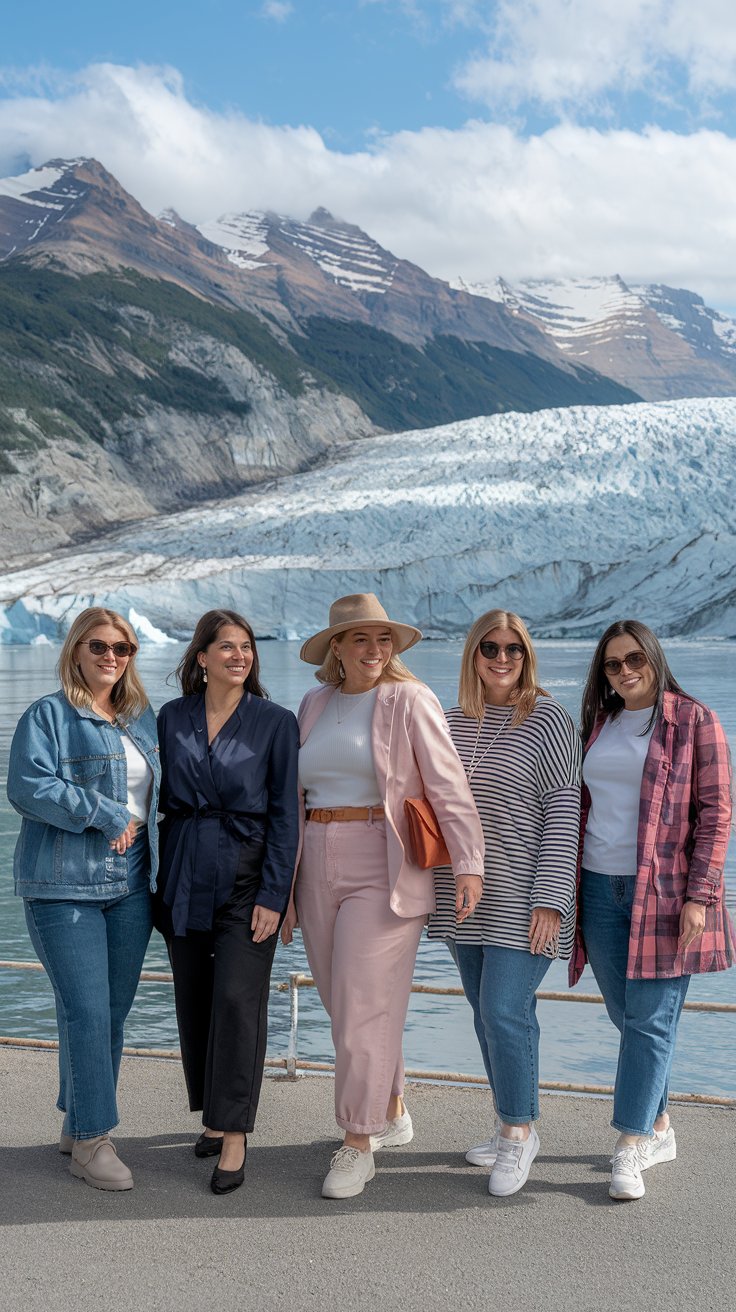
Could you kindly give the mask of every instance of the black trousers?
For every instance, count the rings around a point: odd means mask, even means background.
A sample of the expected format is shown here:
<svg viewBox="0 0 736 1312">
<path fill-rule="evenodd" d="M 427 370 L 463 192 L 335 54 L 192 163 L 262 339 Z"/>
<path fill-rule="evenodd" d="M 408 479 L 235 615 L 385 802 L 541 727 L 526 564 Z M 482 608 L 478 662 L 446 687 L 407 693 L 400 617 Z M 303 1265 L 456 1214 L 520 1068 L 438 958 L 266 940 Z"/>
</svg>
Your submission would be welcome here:
<svg viewBox="0 0 736 1312">
<path fill-rule="evenodd" d="M 270 979 L 278 933 L 259 943 L 254 943 L 250 925 L 259 887 L 263 850 L 260 844 L 244 845 L 232 895 L 216 913 L 211 931 L 190 931 L 184 936 L 166 937 L 173 974 L 177 1020 L 190 1110 L 203 1112 L 203 1125 L 217 1130 L 249 1133 L 253 1130 L 263 1076 L 267 1042 L 267 1016 Z"/>
</svg>

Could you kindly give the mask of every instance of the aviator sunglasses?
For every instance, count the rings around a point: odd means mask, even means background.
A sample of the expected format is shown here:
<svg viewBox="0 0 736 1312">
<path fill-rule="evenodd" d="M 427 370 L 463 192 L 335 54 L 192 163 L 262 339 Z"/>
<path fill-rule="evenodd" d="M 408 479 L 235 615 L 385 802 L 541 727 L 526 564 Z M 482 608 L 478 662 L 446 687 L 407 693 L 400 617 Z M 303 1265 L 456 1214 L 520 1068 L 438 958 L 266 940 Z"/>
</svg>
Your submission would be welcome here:
<svg viewBox="0 0 736 1312">
<path fill-rule="evenodd" d="M 635 651 L 626 655 L 622 660 L 614 658 L 604 660 L 603 665 L 603 669 L 607 675 L 615 676 L 619 675 L 625 664 L 631 671 L 637 671 L 643 668 L 647 663 L 647 657 L 642 651 Z"/>
<path fill-rule="evenodd" d="M 137 647 L 126 641 L 119 641 L 112 644 L 96 639 L 82 641 L 81 645 L 87 645 L 92 655 L 99 656 L 105 655 L 108 650 L 112 652 L 116 658 L 125 658 L 133 655 L 137 652 Z"/>
<path fill-rule="evenodd" d="M 500 653 L 504 652 L 511 661 L 519 661 L 525 656 L 525 650 L 522 645 L 513 643 L 503 647 L 492 641 L 481 641 L 479 644 L 479 649 L 482 656 L 492 660 L 498 657 Z"/>
</svg>

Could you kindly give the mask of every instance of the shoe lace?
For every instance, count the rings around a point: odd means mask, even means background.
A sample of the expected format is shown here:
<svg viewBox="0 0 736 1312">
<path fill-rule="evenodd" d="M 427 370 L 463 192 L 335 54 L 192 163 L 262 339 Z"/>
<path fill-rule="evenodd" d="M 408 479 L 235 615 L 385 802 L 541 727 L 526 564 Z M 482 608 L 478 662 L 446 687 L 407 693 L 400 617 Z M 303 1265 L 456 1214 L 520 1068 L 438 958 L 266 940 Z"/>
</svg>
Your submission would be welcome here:
<svg viewBox="0 0 736 1312">
<path fill-rule="evenodd" d="M 507 1139 L 499 1135 L 497 1141 L 497 1156 L 494 1171 L 505 1172 L 515 1171 L 520 1162 L 524 1145 L 523 1141 Z"/>
<path fill-rule="evenodd" d="M 334 1153 L 330 1165 L 332 1170 L 341 1170 L 350 1171 L 356 1164 L 361 1154 L 357 1149 L 344 1145 Z"/>
</svg>

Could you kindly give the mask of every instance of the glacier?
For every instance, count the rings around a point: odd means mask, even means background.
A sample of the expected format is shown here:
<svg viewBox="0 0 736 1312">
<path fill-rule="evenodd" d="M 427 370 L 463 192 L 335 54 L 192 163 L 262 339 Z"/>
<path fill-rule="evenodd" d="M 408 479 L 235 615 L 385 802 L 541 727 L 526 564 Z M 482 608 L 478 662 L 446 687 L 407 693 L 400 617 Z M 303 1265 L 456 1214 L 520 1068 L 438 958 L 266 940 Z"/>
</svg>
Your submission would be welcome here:
<svg viewBox="0 0 736 1312">
<path fill-rule="evenodd" d="M 595 637 L 612 619 L 633 615 L 664 635 L 736 635 L 736 539 L 733 522 L 736 457 L 736 398 L 705 398 L 609 407 L 580 407 L 482 417 L 429 429 L 362 439 L 306 473 L 283 477 L 232 498 L 140 522 L 82 546 L 38 555 L 0 576 L 0 641 L 29 642 L 40 635 L 56 640 L 82 606 L 105 603 L 139 620 L 143 638 L 188 637 L 200 612 L 214 605 L 242 610 L 260 637 L 300 637 L 324 622 L 332 599 L 351 592 L 375 590 L 390 613 L 436 637 L 463 634 L 476 615 L 495 605 L 521 612 L 536 637 Z"/>
</svg>

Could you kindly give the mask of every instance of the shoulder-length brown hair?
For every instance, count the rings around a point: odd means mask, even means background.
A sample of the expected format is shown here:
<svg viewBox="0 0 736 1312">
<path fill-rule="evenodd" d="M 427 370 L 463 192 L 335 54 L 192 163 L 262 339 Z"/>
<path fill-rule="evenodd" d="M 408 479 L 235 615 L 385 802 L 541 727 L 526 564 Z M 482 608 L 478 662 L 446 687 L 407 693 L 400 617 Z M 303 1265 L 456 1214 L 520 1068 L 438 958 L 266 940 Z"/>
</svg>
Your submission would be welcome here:
<svg viewBox="0 0 736 1312">
<path fill-rule="evenodd" d="M 260 666 L 255 636 L 251 626 L 243 616 L 231 610 L 215 609 L 204 613 L 197 622 L 194 634 L 176 670 L 176 677 L 185 696 L 203 693 L 206 687 L 203 668 L 197 660 L 198 653 L 205 651 L 216 639 L 221 629 L 229 625 L 237 626 L 248 634 L 253 654 L 253 663 L 244 684 L 244 690 L 267 700 L 270 695 L 260 681 Z"/>
<path fill-rule="evenodd" d="M 315 678 L 322 683 L 338 687 L 344 680 L 344 671 L 338 657 L 333 653 L 332 648 L 328 646 L 328 652 L 322 664 L 315 672 Z M 398 655 L 392 655 L 375 684 L 390 682 L 422 681 L 400 660 Z M 347 630 L 342 634 L 337 636 L 338 643 L 351 630 Z M 355 629 L 360 629 L 361 625 L 355 625 Z M 390 630 L 390 624 L 384 627 Z M 395 642 L 393 631 L 392 638 Z"/>
<path fill-rule="evenodd" d="M 519 681 L 510 700 L 515 707 L 511 722 L 512 727 L 522 724 L 531 713 L 538 696 L 550 696 L 538 683 L 537 661 L 530 634 L 523 620 L 516 613 L 495 609 L 482 615 L 474 623 L 467 636 L 461 660 L 458 698 L 459 704 L 465 716 L 481 721 L 485 711 L 485 691 L 483 683 L 475 667 L 475 656 L 480 642 L 487 633 L 498 628 L 508 628 L 516 633 L 525 652 Z"/>
<path fill-rule="evenodd" d="M 122 721 L 138 718 L 150 703 L 135 668 L 135 658 L 139 645 L 137 636 L 131 625 L 118 613 L 102 607 L 91 607 L 81 612 L 73 621 L 66 636 L 58 662 L 57 672 L 63 692 L 69 701 L 76 707 L 92 709 L 93 696 L 82 675 L 76 656 L 77 648 L 95 628 L 106 625 L 116 628 L 122 636 L 134 649 L 120 678 L 112 688 L 111 701 L 116 714 Z"/>
<path fill-rule="evenodd" d="M 629 635 L 644 653 L 655 674 L 656 680 L 656 698 L 649 721 L 642 732 L 647 734 L 661 709 L 663 692 L 667 691 L 688 696 L 674 678 L 661 645 L 652 630 L 639 621 L 627 619 L 612 623 L 600 638 L 591 663 L 583 695 L 581 714 L 581 729 L 583 741 L 587 743 L 600 713 L 610 714 L 615 717 L 624 708 L 625 702 L 612 688 L 605 673 L 604 666 L 606 647 L 613 638 Z"/>
</svg>

